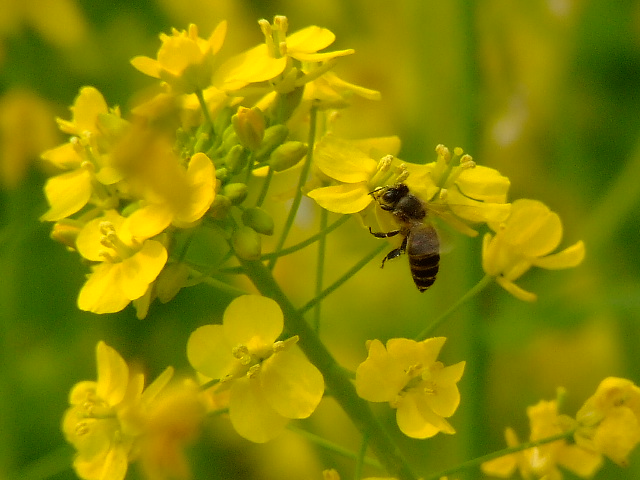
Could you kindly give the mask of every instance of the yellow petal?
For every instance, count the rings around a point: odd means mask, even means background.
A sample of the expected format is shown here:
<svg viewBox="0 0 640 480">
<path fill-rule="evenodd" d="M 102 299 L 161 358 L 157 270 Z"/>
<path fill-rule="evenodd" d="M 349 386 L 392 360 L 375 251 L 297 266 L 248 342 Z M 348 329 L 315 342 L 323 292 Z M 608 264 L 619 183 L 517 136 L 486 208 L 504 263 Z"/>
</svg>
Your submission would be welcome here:
<svg viewBox="0 0 640 480">
<path fill-rule="evenodd" d="M 71 108 L 73 114 L 73 118 L 72 122 L 58 121 L 60 127 L 63 132 L 73 135 L 83 136 L 86 131 L 94 133 L 98 133 L 96 122 L 99 114 L 104 114 L 108 113 L 108 107 L 101 93 L 95 87 L 83 87 Z"/>
<path fill-rule="evenodd" d="M 232 355 L 232 348 L 236 345 L 232 345 L 225 339 L 224 332 L 222 325 L 204 325 L 192 332 L 187 343 L 187 356 L 190 363 L 196 371 L 213 379 L 218 379 L 223 378 L 231 372 L 232 366 L 236 363 L 236 359 Z"/>
<path fill-rule="evenodd" d="M 510 182 L 508 178 L 503 176 L 496 170 L 485 166 L 478 165 L 473 168 L 464 169 L 454 183 L 459 186 L 460 191 L 466 196 L 481 201 L 491 203 L 506 203 L 508 190 L 510 186 Z"/>
<path fill-rule="evenodd" d="M 365 182 L 369 181 L 376 171 L 377 166 L 377 162 L 371 158 L 363 151 L 358 148 L 352 143 L 330 134 L 326 134 L 320 141 L 315 148 L 314 160 L 319 169 L 326 175 L 341 182 L 350 183 Z"/>
<path fill-rule="evenodd" d="M 100 314 L 118 312 L 125 308 L 128 304 L 130 300 L 120 288 L 121 278 L 121 270 L 116 265 L 106 262 L 95 267 L 93 272 L 80 291 L 77 302 L 80 309 L 85 311 L 89 311 Z"/>
<path fill-rule="evenodd" d="M 368 356 L 366 360 L 359 365 L 356 371 L 356 378 L 355 382 L 357 394 L 364 399 L 373 402 L 383 402 L 392 401 L 404 387 L 409 379 L 404 370 L 404 365 L 394 358 L 390 356 L 382 343 L 378 340 L 371 340 L 368 345 Z"/>
<path fill-rule="evenodd" d="M 287 57 L 282 57 L 277 59 L 269 56 L 266 45 L 262 44 L 244 53 L 227 60 L 216 72 L 213 81 L 214 85 L 223 90 L 235 90 L 243 87 L 250 83 L 254 83 L 266 81 L 274 78 L 284 71 L 287 64 Z"/>
<path fill-rule="evenodd" d="M 327 47 L 335 41 L 335 34 L 327 29 L 316 26 L 308 26 L 289 35 L 286 38 L 287 47 L 288 51 L 312 52 L 316 52 Z"/>
<path fill-rule="evenodd" d="M 211 51 L 214 55 L 219 51 L 223 44 L 224 40 L 226 36 L 227 28 L 227 21 L 225 20 L 219 23 L 208 39 L 208 43 L 210 44 Z"/>
<path fill-rule="evenodd" d="M 111 223 L 118 233 L 126 219 L 114 210 L 109 210 L 101 217 L 95 218 L 86 224 L 79 233 L 76 239 L 76 247 L 81 255 L 88 260 L 99 262 L 104 261 L 104 256 L 101 255 L 102 252 L 106 252 L 114 257 L 118 254 L 113 250 L 102 245 L 101 239 L 104 235 L 101 230 L 100 225 L 105 221 Z"/>
<path fill-rule="evenodd" d="M 124 360 L 117 351 L 102 341 L 99 341 L 96 348 L 97 366 L 97 387 L 96 392 L 98 396 L 112 406 L 116 405 L 121 402 L 125 395 L 129 380 L 129 368 Z"/>
<path fill-rule="evenodd" d="M 552 269 L 563 269 L 577 266 L 583 261 L 585 254 L 585 247 L 583 241 L 578 241 L 578 242 L 562 251 L 555 254 L 548 255 L 545 257 L 534 259 L 532 260 L 532 264 L 541 268 Z"/>
<path fill-rule="evenodd" d="M 47 212 L 40 217 L 40 220 L 47 221 L 56 221 L 70 216 L 82 209 L 88 202 L 92 194 L 91 177 L 91 172 L 81 167 L 80 169 L 49 178 L 46 183 L 44 190 L 51 207 Z"/>
<path fill-rule="evenodd" d="M 166 249 L 160 242 L 153 240 L 146 240 L 139 252 L 121 262 L 121 270 L 122 270 L 120 287 L 129 300 L 133 300 L 143 296 L 150 284 L 154 281 L 166 263 L 168 256 Z"/>
<path fill-rule="evenodd" d="M 398 403 L 396 418 L 400 430 L 406 435 L 412 438 L 429 438 L 440 432 L 451 434 L 455 433 L 453 427 L 443 418 L 434 413 L 425 402 L 426 396 L 422 391 L 414 390 L 406 393 Z"/>
<path fill-rule="evenodd" d="M 149 204 L 135 211 L 128 217 L 122 228 L 123 232 L 123 237 L 141 240 L 147 239 L 160 233 L 170 225 L 174 217 L 172 210 L 167 204 L 162 203 L 160 204 Z"/>
<path fill-rule="evenodd" d="M 51 163 L 55 166 L 62 169 L 74 169 L 79 168 L 83 161 L 77 152 L 72 143 L 68 142 L 46 151 L 41 154 L 41 158 Z"/>
<path fill-rule="evenodd" d="M 245 376 L 233 382 L 230 393 L 229 408 L 230 420 L 235 430 L 244 438 L 257 443 L 263 443 L 276 437 L 283 431 L 289 419 L 278 414 L 265 399 L 259 380 L 255 378 L 249 378 Z"/>
<path fill-rule="evenodd" d="M 138 70 L 143 73 L 154 78 L 160 78 L 160 74 L 162 67 L 160 63 L 155 59 L 149 57 L 143 56 L 136 56 L 130 60 L 131 65 Z"/>
<path fill-rule="evenodd" d="M 496 282 L 511 294 L 515 297 L 521 300 L 531 302 L 537 300 L 537 295 L 531 292 L 525 290 L 518 286 L 513 282 L 508 280 L 503 277 L 496 277 Z"/>
<path fill-rule="evenodd" d="M 346 56 L 355 53 L 355 50 L 351 49 L 347 49 L 345 50 L 341 50 L 323 53 L 308 53 L 296 51 L 289 52 L 289 56 L 298 60 L 302 62 L 322 62 L 330 60 L 337 57 Z"/>
<path fill-rule="evenodd" d="M 243 295 L 233 300 L 224 312 L 223 321 L 224 332 L 227 340 L 231 345 L 246 344 L 255 342 L 271 346 L 282 332 L 284 325 L 283 314 L 278 304 L 270 298 L 257 295 Z"/>
<path fill-rule="evenodd" d="M 350 214 L 359 212 L 365 209 L 373 200 L 368 191 L 366 183 L 361 182 L 359 183 L 338 185 L 320 188 L 310 191 L 307 195 L 318 203 L 321 207 L 333 212 L 345 214 Z"/>
</svg>

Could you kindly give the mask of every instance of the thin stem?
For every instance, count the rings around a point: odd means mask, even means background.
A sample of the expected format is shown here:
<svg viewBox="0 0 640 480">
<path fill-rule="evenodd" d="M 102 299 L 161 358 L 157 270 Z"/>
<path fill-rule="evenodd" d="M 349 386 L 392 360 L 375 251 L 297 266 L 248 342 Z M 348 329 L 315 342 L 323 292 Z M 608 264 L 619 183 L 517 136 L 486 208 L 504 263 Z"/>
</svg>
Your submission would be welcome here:
<svg viewBox="0 0 640 480">
<path fill-rule="evenodd" d="M 316 276 L 315 293 L 316 297 L 320 295 L 323 287 L 326 246 L 326 235 L 324 235 L 318 239 L 318 243 Z M 312 324 L 317 335 L 319 331 L 321 312 L 321 302 L 317 302 L 314 308 Z M 320 218 L 320 231 L 326 231 L 328 220 L 328 211 L 324 209 L 321 209 Z"/>
<path fill-rule="evenodd" d="M 360 449 L 358 455 L 357 460 L 354 471 L 354 480 L 361 480 L 362 476 L 364 461 L 366 453 L 368 446 L 368 435 L 363 435 Z"/>
<path fill-rule="evenodd" d="M 320 232 L 293 246 L 283 249 L 277 254 L 273 252 L 261 255 L 261 260 L 266 260 L 274 258 L 277 256 L 282 257 L 296 252 L 314 243 L 348 221 L 351 216 L 344 215 L 330 225 L 323 231 Z M 238 274 L 243 273 L 242 267 L 228 267 L 228 268 L 219 269 L 221 273 L 230 274 Z"/>
<path fill-rule="evenodd" d="M 259 196 L 256 202 L 256 207 L 261 207 L 264 202 L 266 198 L 267 194 L 271 181 L 273 177 L 273 171 L 269 166 L 267 175 L 264 180 Z"/>
<path fill-rule="evenodd" d="M 274 253 L 277 254 L 269 261 L 269 269 L 273 269 L 285 242 L 292 227 L 302 199 L 302 189 L 307 179 L 313 159 L 313 154 L 315 141 L 317 118 L 317 108 L 312 106 L 310 112 L 310 120 L 308 140 L 308 152 L 305 161 L 301 170 L 298 183 L 290 210 Z"/>
<path fill-rule="evenodd" d="M 438 472 L 429 476 L 424 477 L 424 480 L 436 480 L 454 473 L 476 467 L 486 462 L 500 457 L 529 449 L 560 440 L 569 438 L 574 434 L 574 430 L 569 431 L 558 434 L 539 440 L 529 442 L 506 448 L 468 461 L 451 468 Z"/>
<path fill-rule="evenodd" d="M 489 285 L 494 278 L 486 274 L 482 279 L 461 297 L 448 309 L 437 318 L 415 337 L 415 341 L 421 341 L 431 336 L 436 329 L 455 311 Z"/>
<path fill-rule="evenodd" d="M 291 424 L 287 426 L 288 429 L 305 438 L 311 442 L 327 450 L 353 460 L 359 460 L 359 454 L 328 440 L 325 438 L 314 434 L 306 430 L 296 427 Z M 383 470 L 382 465 L 376 460 L 370 457 L 363 456 L 362 459 L 362 463 L 375 468 Z"/>
<path fill-rule="evenodd" d="M 212 128 L 213 128 L 213 122 L 210 115 L 202 90 L 198 89 L 195 93 L 198 99 L 206 123 Z"/>
<path fill-rule="evenodd" d="M 338 288 L 357 273 L 361 269 L 384 250 L 388 245 L 384 242 L 381 244 L 366 255 L 341 277 L 302 307 L 298 310 L 303 314 Z"/>
<path fill-rule="evenodd" d="M 401 453 L 373 414 L 368 403 L 357 395 L 354 385 L 306 321 L 300 311 L 296 309 L 272 276 L 271 270 L 259 261 L 251 261 L 239 259 L 250 279 L 262 294 L 275 300 L 283 310 L 286 330 L 291 334 L 300 336 L 298 344 L 308 358 L 322 373 L 327 389 L 363 435 L 368 435 L 371 449 L 384 467 L 386 471 L 400 480 L 415 480 L 416 478 Z"/>
</svg>

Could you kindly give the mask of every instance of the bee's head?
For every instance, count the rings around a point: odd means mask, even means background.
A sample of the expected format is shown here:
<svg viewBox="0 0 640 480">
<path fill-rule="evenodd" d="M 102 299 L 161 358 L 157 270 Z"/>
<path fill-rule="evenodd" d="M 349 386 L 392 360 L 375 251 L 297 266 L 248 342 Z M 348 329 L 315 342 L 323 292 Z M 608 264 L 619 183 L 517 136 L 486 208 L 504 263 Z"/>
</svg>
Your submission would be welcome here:
<svg viewBox="0 0 640 480">
<path fill-rule="evenodd" d="M 382 206 L 388 206 L 392 207 L 396 205 L 400 199 L 409 194 L 409 189 L 405 183 L 398 183 L 394 185 L 379 187 L 370 193 L 377 202 Z"/>
</svg>

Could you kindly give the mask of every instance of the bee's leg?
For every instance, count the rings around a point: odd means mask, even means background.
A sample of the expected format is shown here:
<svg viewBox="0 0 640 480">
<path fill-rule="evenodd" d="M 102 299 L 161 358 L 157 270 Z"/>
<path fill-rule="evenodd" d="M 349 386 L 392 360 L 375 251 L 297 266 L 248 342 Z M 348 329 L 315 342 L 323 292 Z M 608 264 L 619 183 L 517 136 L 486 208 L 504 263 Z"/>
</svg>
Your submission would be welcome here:
<svg viewBox="0 0 640 480">
<path fill-rule="evenodd" d="M 369 232 L 374 236 L 378 238 L 386 238 L 394 236 L 399 234 L 401 230 L 395 230 L 388 232 L 373 232 L 369 226 Z"/>
<path fill-rule="evenodd" d="M 393 259 L 398 257 L 406 252 L 406 248 L 408 237 L 405 237 L 400 247 L 393 250 L 388 253 L 383 260 L 381 266 L 382 269 L 384 266 L 385 261 Z"/>
</svg>

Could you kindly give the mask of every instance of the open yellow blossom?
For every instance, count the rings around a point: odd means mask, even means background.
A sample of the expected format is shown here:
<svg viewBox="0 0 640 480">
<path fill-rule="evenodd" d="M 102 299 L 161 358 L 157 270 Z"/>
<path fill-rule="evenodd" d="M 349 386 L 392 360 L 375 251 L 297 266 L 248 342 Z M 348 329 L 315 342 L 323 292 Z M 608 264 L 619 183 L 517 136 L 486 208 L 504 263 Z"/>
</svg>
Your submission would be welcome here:
<svg viewBox="0 0 640 480">
<path fill-rule="evenodd" d="M 241 436 L 258 443 L 265 442 L 280 434 L 290 419 L 306 418 L 311 415 L 322 398 L 324 390 L 324 380 L 318 369 L 308 361 L 296 345 L 297 337 L 282 341 L 276 341 L 283 328 L 283 315 L 277 303 L 269 298 L 253 295 L 245 295 L 237 298 L 231 302 L 225 311 L 222 325 L 205 325 L 193 332 L 188 341 L 187 352 L 190 363 L 200 374 L 213 379 L 221 379 L 215 391 L 229 390 L 229 413 L 232 425 Z"/>
<path fill-rule="evenodd" d="M 50 178 L 45 185 L 45 193 L 51 208 L 40 218 L 46 221 L 56 221 L 70 216 L 79 211 L 91 201 L 102 209 L 117 207 L 118 199 L 108 186 L 116 183 L 122 179 L 122 174 L 112 166 L 108 154 L 110 147 L 128 123 L 121 119 L 118 109 L 109 109 L 101 93 L 93 87 L 83 87 L 71 108 L 72 120 L 57 119 L 60 130 L 73 136 L 69 142 L 44 152 L 41 157 L 55 166 L 69 171 Z"/>
<path fill-rule="evenodd" d="M 160 39 L 162 44 L 157 54 L 157 59 L 143 56 L 134 57 L 131 61 L 132 65 L 141 72 L 153 77 L 161 79 L 169 85 L 175 93 L 192 93 L 203 90 L 211 85 L 215 54 L 221 49 L 226 33 L 226 22 L 222 21 L 206 41 L 198 36 L 198 27 L 192 23 L 186 32 L 173 29 L 171 35 L 161 34 Z"/>
<path fill-rule="evenodd" d="M 558 215 L 540 201 L 527 199 L 520 199 L 513 202 L 511 214 L 506 221 L 488 223 L 495 234 L 487 233 L 483 240 L 482 262 L 485 273 L 495 278 L 496 282 L 517 298 L 527 301 L 536 300 L 536 295 L 517 286 L 514 282 L 533 266 L 549 269 L 561 269 L 574 267 L 581 263 L 585 254 L 584 242 L 580 241 L 558 253 L 550 254 L 558 246 L 562 238 L 562 225 Z"/>
<path fill-rule="evenodd" d="M 79 252 L 84 258 L 93 262 L 100 262 L 93 266 L 91 274 L 81 290 L 78 299 L 78 308 L 96 313 L 110 313 L 122 310 L 133 300 L 142 297 L 165 265 L 168 256 L 165 246 L 157 240 L 134 237 L 131 233 L 131 220 L 123 217 L 114 211 L 106 211 L 105 215 L 88 222 L 78 235 L 76 245 Z"/>
<path fill-rule="evenodd" d="M 436 148 L 437 156 L 436 161 L 423 165 L 407 164 L 406 169 L 410 173 L 404 182 L 410 189 L 412 193 L 429 205 L 429 210 L 462 233 L 471 236 L 477 235 L 476 231 L 467 224 L 471 223 L 504 221 L 510 213 L 510 204 L 506 202 L 510 181 L 496 170 L 485 166 L 477 165 L 469 155 L 463 155 L 462 149 L 456 148 L 453 156 L 445 146 L 439 144 Z"/>
<path fill-rule="evenodd" d="M 287 36 L 288 24 L 287 18 L 283 16 L 276 16 L 272 25 L 266 19 L 259 22 L 260 26 L 265 37 L 265 43 L 253 48 L 248 51 L 229 60 L 216 73 L 214 84 L 224 90 L 231 91 L 240 89 L 251 83 L 258 83 L 273 80 L 282 75 L 276 86 L 277 91 L 284 93 L 304 84 L 325 72 L 331 65 L 329 61 L 341 56 L 349 55 L 355 52 L 351 49 L 317 53 L 334 42 L 336 36 L 327 29 L 316 26 L 309 26 Z M 312 65 L 312 71 L 301 71 L 291 65 L 292 59 Z"/>
<path fill-rule="evenodd" d="M 628 465 L 627 457 L 640 441 L 640 388 L 628 379 L 609 377 L 602 381 L 593 396 L 589 398 L 577 413 L 576 418 L 579 426 L 574 438 L 578 444 L 596 452 L 604 454 L 617 464 L 623 466 Z"/>
<path fill-rule="evenodd" d="M 149 406 L 168 383 L 173 373 L 172 368 L 168 368 L 150 385 L 144 390 L 144 374 L 130 372 L 129 368 L 118 352 L 101 341 L 96 346 L 98 381 L 83 381 L 75 385 L 71 391 L 69 399 L 71 407 L 65 412 L 62 424 L 63 432 L 67 441 L 73 445 L 77 451 L 73 465 L 79 477 L 86 480 L 122 480 L 125 476 L 129 463 L 136 454 L 134 446 L 137 440 L 145 432 L 146 413 Z"/>
<path fill-rule="evenodd" d="M 388 402 L 392 407 L 397 409 L 396 418 L 400 430 L 409 437 L 418 438 L 429 438 L 440 432 L 451 434 L 456 432 L 446 419 L 454 414 L 460 402 L 460 395 L 456 385 L 463 373 L 465 362 L 445 367 L 441 362 L 437 361 L 437 357 L 446 339 L 442 337 L 435 337 L 420 342 L 402 338 L 390 339 L 385 346 L 378 340 L 368 342 L 368 357 L 356 370 L 356 388 L 359 396 L 371 402 Z"/>
<path fill-rule="evenodd" d="M 558 466 L 564 467 L 582 478 L 589 478 L 598 470 L 602 462 L 601 455 L 572 444 L 568 444 L 566 440 L 562 439 L 505 456 L 482 464 L 482 471 L 486 474 L 503 478 L 510 478 L 517 467 L 522 479 L 539 479 L 562 480 L 562 474 Z M 557 401 L 541 401 L 537 404 L 527 408 L 531 432 L 530 441 L 536 441 L 559 434 L 567 430 L 563 427 L 564 419 L 558 415 L 557 406 Z M 513 447 L 520 444 L 516 434 L 511 428 L 507 428 L 505 434 L 507 445 Z"/>
<path fill-rule="evenodd" d="M 311 189 L 307 195 L 327 210 L 338 213 L 349 214 L 361 212 L 373 202 L 370 192 L 378 186 L 385 184 L 398 170 L 400 162 L 393 157 L 400 150 L 400 140 L 396 137 L 385 137 L 350 141 L 342 139 L 332 134 L 327 134 L 318 143 L 315 148 L 314 159 L 315 166 L 334 184 Z"/>
</svg>

